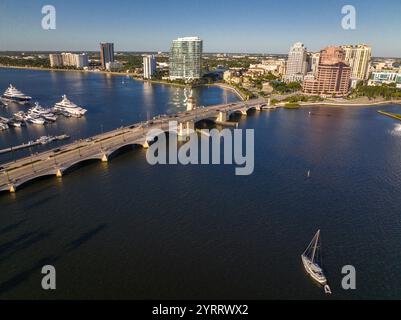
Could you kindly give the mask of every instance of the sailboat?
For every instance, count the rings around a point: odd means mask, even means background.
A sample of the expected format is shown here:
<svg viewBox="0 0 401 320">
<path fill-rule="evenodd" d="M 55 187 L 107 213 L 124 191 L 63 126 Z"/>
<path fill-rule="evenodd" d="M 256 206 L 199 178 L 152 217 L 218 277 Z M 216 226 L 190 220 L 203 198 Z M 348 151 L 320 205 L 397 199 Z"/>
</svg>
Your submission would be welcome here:
<svg viewBox="0 0 401 320">
<path fill-rule="evenodd" d="M 311 278 L 318 282 L 319 284 L 324 286 L 324 289 L 327 294 L 331 293 L 330 287 L 327 284 L 327 279 L 324 273 L 322 267 L 318 264 L 321 264 L 321 251 L 320 234 L 320 230 L 318 230 L 311 242 L 304 252 L 301 256 L 302 261 L 305 269 L 307 273 L 311 276 Z"/>
</svg>

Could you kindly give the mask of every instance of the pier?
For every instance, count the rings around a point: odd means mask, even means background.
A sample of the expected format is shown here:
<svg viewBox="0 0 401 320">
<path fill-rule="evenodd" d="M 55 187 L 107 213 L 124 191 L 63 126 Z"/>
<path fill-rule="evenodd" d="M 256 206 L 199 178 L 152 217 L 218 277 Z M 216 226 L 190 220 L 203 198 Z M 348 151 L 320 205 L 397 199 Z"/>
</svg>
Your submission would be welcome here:
<svg viewBox="0 0 401 320">
<path fill-rule="evenodd" d="M 98 160 L 103 162 L 107 162 L 113 153 L 126 146 L 135 145 L 139 145 L 145 148 L 149 148 L 148 132 L 154 129 L 158 129 L 167 132 L 171 131 L 169 124 L 170 121 L 176 121 L 178 126 L 174 129 L 174 133 L 180 136 L 185 135 L 190 129 L 194 129 L 197 122 L 204 120 L 210 120 L 222 124 L 227 123 L 232 114 L 237 113 L 245 116 L 250 109 L 261 111 L 266 104 L 264 98 L 234 103 L 218 105 L 201 108 L 197 108 L 189 111 L 185 111 L 172 115 L 155 117 L 155 119 L 123 127 L 82 140 L 67 144 L 59 148 L 39 153 L 8 163 L 0 165 L 0 191 L 16 192 L 22 185 L 38 178 L 48 176 L 56 176 L 61 178 L 68 169 L 82 162 L 89 160 Z"/>
</svg>

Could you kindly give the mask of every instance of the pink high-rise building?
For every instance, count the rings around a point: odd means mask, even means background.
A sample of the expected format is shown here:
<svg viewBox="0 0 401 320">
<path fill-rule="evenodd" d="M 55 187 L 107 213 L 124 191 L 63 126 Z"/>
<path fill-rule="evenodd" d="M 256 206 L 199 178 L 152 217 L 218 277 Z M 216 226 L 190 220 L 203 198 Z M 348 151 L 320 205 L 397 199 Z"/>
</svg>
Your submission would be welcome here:
<svg viewBox="0 0 401 320">
<path fill-rule="evenodd" d="M 305 80 L 303 86 L 304 92 L 308 94 L 338 96 L 344 96 L 349 94 L 351 69 L 349 65 L 345 63 L 345 51 L 340 47 L 327 47 L 320 52 L 320 61 L 318 67 L 317 75 L 315 79 L 309 79 Z"/>
</svg>

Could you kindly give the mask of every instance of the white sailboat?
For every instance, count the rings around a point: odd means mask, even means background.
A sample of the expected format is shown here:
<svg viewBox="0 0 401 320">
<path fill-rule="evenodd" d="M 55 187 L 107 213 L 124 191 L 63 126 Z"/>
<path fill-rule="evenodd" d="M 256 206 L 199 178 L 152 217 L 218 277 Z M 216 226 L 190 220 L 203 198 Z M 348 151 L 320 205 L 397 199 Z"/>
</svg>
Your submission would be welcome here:
<svg viewBox="0 0 401 320">
<path fill-rule="evenodd" d="M 320 230 L 318 230 L 311 242 L 304 252 L 301 256 L 302 261 L 305 269 L 307 273 L 311 276 L 311 278 L 318 282 L 319 284 L 324 286 L 324 289 L 327 294 L 331 293 L 330 287 L 327 284 L 327 279 L 325 275 L 321 266 L 321 251 L 320 234 Z"/>
</svg>

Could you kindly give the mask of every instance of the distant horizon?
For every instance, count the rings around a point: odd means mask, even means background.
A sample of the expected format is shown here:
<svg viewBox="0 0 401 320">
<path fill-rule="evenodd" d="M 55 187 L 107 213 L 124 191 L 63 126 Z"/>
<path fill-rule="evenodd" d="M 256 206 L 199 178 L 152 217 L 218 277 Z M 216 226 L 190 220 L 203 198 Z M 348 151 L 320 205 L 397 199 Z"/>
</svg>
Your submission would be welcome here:
<svg viewBox="0 0 401 320">
<path fill-rule="evenodd" d="M 45 54 L 56 53 L 68 52 L 75 53 L 96 53 L 101 51 L 99 50 L 41 50 L 2 50 L 0 53 L 32 53 L 36 54 L 41 53 L 47 53 Z M 261 56 L 288 56 L 288 53 L 268 53 L 246 52 L 203 52 L 204 55 L 224 54 L 233 55 L 240 55 Z M 115 54 L 122 53 L 132 53 L 143 54 L 150 53 L 155 54 L 159 53 L 168 54 L 170 51 L 128 51 L 130 50 L 124 51 L 119 50 L 114 52 Z M 401 56 L 397 57 L 398 56 L 372 56 L 373 59 L 381 59 L 379 58 L 388 59 L 401 59 Z"/>
</svg>

